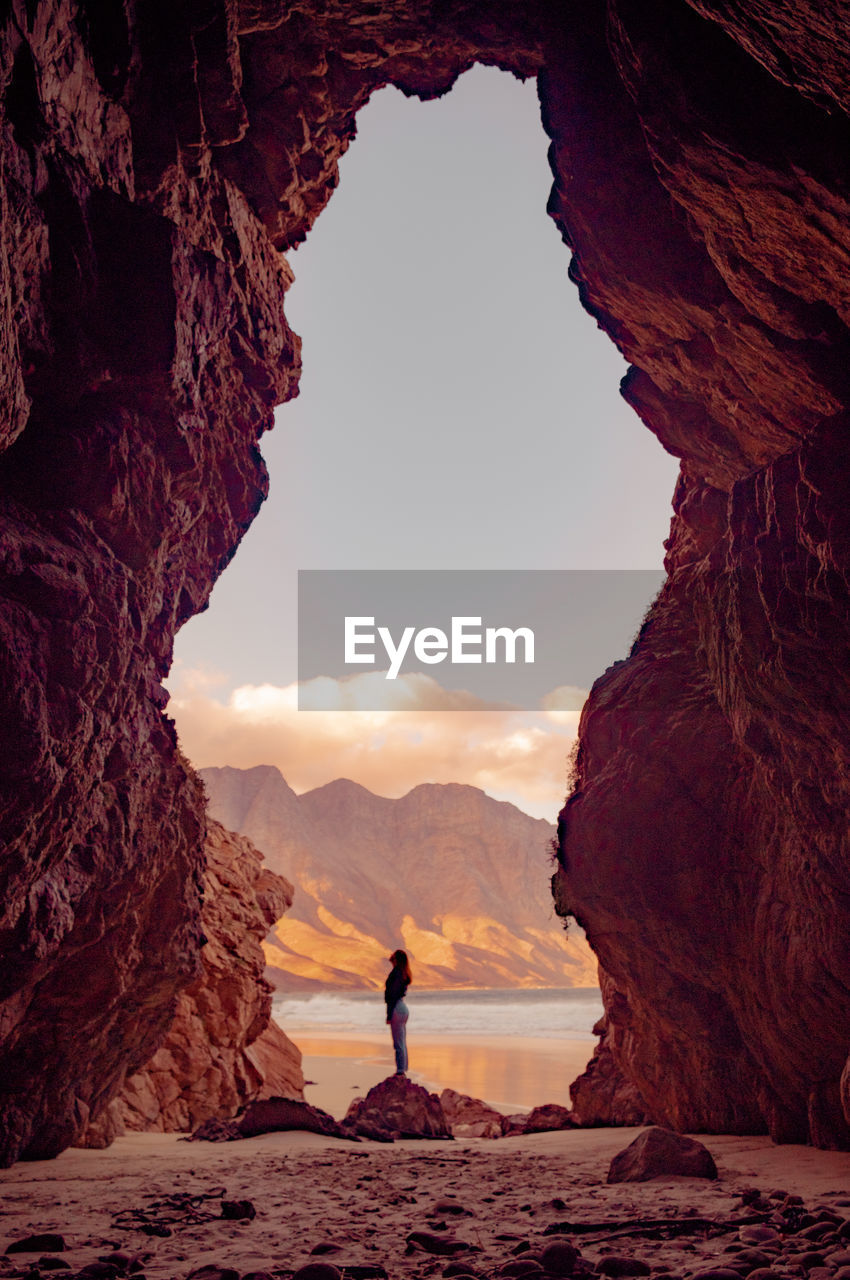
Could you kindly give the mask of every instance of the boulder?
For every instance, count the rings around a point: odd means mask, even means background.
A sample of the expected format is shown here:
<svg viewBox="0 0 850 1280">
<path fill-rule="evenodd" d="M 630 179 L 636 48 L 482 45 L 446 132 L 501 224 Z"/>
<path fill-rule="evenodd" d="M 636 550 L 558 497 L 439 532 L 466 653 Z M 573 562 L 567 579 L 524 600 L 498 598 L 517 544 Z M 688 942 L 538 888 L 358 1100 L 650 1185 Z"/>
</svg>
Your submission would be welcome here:
<svg viewBox="0 0 850 1280">
<path fill-rule="evenodd" d="M 345 1128 L 356 1134 L 372 1129 L 387 1133 L 396 1138 L 413 1138 L 430 1139 L 451 1138 L 452 1134 L 438 1096 L 409 1080 L 406 1076 L 393 1075 L 371 1088 L 365 1098 L 353 1100 L 343 1121 Z"/>
<path fill-rule="evenodd" d="M 504 1118 L 500 1113 L 483 1101 L 447 1088 L 442 1091 L 439 1098 L 446 1121 L 453 1135 L 459 1137 L 500 1138 L 504 1132 Z"/>
<path fill-rule="evenodd" d="M 612 1159 L 607 1178 L 608 1183 L 628 1181 L 645 1181 L 658 1177 L 674 1177 L 678 1176 L 717 1179 L 718 1173 L 714 1160 L 707 1148 L 697 1141 L 658 1126 L 654 1126 L 645 1130 L 627 1147 Z"/>
<path fill-rule="evenodd" d="M 326 1112 L 305 1102 L 281 1097 L 252 1101 L 237 1122 L 241 1137 L 251 1137 L 265 1132 L 299 1130 L 315 1132 L 329 1136 L 345 1137 L 350 1135 L 343 1132 L 338 1122 Z"/>
<path fill-rule="evenodd" d="M 570 1110 L 558 1104 L 549 1103 L 534 1107 L 527 1117 L 524 1128 L 524 1133 L 533 1133 L 566 1129 L 575 1126 L 575 1121 Z"/>
</svg>

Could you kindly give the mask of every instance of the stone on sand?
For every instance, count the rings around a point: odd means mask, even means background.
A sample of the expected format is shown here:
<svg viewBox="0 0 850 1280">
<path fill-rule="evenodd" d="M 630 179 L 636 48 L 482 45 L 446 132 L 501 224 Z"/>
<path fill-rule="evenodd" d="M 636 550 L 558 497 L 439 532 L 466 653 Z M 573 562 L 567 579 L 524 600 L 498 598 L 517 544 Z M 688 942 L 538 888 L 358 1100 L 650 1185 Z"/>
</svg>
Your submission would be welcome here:
<svg viewBox="0 0 850 1280">
<path fill-rule="evenodd" d="M 438 1097 L 404 1076 L 396 1075 L 389 1077 L 369 1090 L 365 1098 L 353 1100 L 343 1121 L 344 1128 L 357 1134 L 371 1130 L 385 1131 L 395 1138 L 412 1138 L 435 1139 L 453 1137 Z"/>
<path fill-rule="evenodd" d="M 251 1137 L 265 1132 L 300 1130 L 315 1132 L 328 1136 L 343 1136 L 338 1123 L 326 1112 L 307 1103 L 281 1097 L 273 1098 L 252 1102 L 237 1122 L 242 1137 Z"/>
<path fill-rule="evenodd" d="M 503 1117 L 500 1113 L 481 1100 L 458 1092 L 447 1087 L 440 1093 L 440 1103 L 452 1134 L 457 1137 L 499 1138 L 503 1135 L 504 1129 Z"/>
<path fill-rule="evenodd" d="M 641 1133 L 631 1144 L 612 1159 L 607 1178 L 608 1183 L 628 1181 L 646 1181 L 653 1178 L 679 1176 L 712 1179 L 718 1178 L 716 1165 L 708 1149 L 701 1143 L 658 1126 L 652 1126 Z"/>
</svg>

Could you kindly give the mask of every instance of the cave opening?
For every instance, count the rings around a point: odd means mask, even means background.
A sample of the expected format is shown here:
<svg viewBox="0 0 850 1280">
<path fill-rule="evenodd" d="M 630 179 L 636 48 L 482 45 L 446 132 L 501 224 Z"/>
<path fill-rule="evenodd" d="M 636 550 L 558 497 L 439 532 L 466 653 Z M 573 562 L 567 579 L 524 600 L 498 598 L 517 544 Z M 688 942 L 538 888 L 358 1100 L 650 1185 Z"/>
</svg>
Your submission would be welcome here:
<svg viewBox="0 0 850 1280">
<path fill-rule="evenodd" d="M 577 253 L 571 271 L 585 303 L 632 363 L 624 393 L 649 428 L 683 463 L 669 548 L 670 583 L 628 662 L 597 687 L 562 834 L 558 875 L 563 901 L 586 921 L 607 976 L 610 1064 L 669 1124 L 849 1146 L 846 819 L 847 633 L 847 184 L 846 53 L 840 19 L 825 30 L 786 6 L 768 28 L 757 5 L 618 0 L 565 10 L 555 4 L 367 5 L 356 17 L 335 4 L 212 1 L 200 7 L 137 6 L 113 23 L 102 4 L 57 4 L 2 7 L 8 114 L 3 147 L 2 368 L 12 489 L 5 491 L 0 730 L 9 854 L 4 864 L 3 1161 L 58 1152 L 111 1101 L 166 1029 L 175 998 L 198 968 L 204 816 L 202 788 L 178 752 L 162 686 L 176 627 L 200 609 L 261 503 L 267 482 L 256 443 L 299 379 L 299 349 L 279 307 L 288 272 L 274 251 L 301 242 L 333 189 L 357 111 L 383 83 L 423 97 L 440 96 L 475 59 L 538 78 L 555 180 L 549 208 Z M 112 227 L 157 247 L 155 272 L 140 273 L 130 246 L 108 240 Z M 58 1025 L 52 1012 L 64 1002 L 79 1015 Z M 167 914 L 156 892 L 169 885 Z"/>
<path fill-rule="evenodd" d="M 296 279 L 286 298 L 286 313 L 304 343 L 299 397 L 275 411 L 276 429 L 261 442 L 270 473 L 270 494 L 214 590 L 209 608 L 186 623 L 177 636 L 172 682 L 192 759 L 202 725 L 189 719 L 190 684 L 206 668 L 220 679 L 215 696 L 225 704 L 238 687 L 284 687 L 296 678 L 296 570 L 302 568 L 660 569 L 677 466 L 619 395 L 618 385 L 628 366 L 582 305 L 568 274 L 569 252 L 545 211 L 552 181 L 533 77 L 523 82 L 492 67 L 475 66 L 436 102 L 421 102 L 385 86 L 357 114 L 357 136 L 340 162 L 341 183 L 304 243 L 289 255 Z M 545 497 L 553 475 L 559 476 L 559 496 Z M 239 763 L 262 763 L 240 746 Z"/>
</svg>

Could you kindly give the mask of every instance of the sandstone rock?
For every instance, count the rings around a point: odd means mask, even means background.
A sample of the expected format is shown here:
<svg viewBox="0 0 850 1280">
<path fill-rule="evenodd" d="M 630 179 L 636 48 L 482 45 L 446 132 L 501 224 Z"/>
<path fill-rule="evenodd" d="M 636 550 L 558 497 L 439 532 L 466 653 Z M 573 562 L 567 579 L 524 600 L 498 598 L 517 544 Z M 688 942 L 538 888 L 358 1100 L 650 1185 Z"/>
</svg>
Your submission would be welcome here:
<svg viewBox="0 0 850 1280">
<path fill-rule="evenodd" d="M 175 1016 L 163 1043 L 144 1069 L 131 1075 L 101 1121 L 91 1124 L 78 1139 L 78 1145 L 106 1145 L 118 1133 L 129 1131 L 196 1131 L 206 1120 L 226 1120 L 236 1115 L 248 1101 L 275 1093 L 304 1100 L 300 1053 L 271 1018 L 271 988 L 263 975 L 264 963 L 261 942 L 268 928 L 292 904 L 292 886 L 262 866 L 262 856 L 249 841 L 210 820 L 206 840 L 207 865 L 205 874 L 202 922 L 207 940 L 202 952 L 202 975 L 178 997 Z"/>
<path fill-rule="evenodd" d="M 348 1136 L 337 1122 L 327 1113 L 302 1101 L 276 1097 L 252 1102 L 238 1120 L 238 1127 L 243 1137 L 250 1137 L 261 1133 L 277 1131 L 304 1130 L 332 1136 Z"/>
<path fill-rule="evenodd" d="M 447 1123 L 453 1135 L 457 1137 L 470 1137 L 497 1138 L 502 1136 L 504 1128 L 502 1115 L 486 1103 L 451 1089 L 444 1089 L 438 1097 Z"/>
<path fill-rule="evenodd" d="M 621 1125 L 625 1126 L 642 1125 L 650 1122 L 651 1118 L 635 1084 L 627 1078 L 616 1062 L 608 1038 L 609 1021 L 604 1017 L 594 1030 L 601 1038 L 584 1073 L 570 1084 L 570 1094 L 574 1124 L 584 1127 Z"/>
<path fill-rule="evenodd" d="M 427 1139 L 448 1138 L 452 1136 L 438 1097 L 403 1076 L 391 1076 L 369 1090 L 364 1099 L 354 1099 L 343 1120 L 344 1127 L 359 1134 L 362 1127 L 387 1131 L 395 1138 L 423 1138 Z"/>
<path fill-rule="evenodd" d="M 560 1130 L 574 1127 L 575 1122 L 570 1109 L 557 1104 L 549 1103 L 534 1107 L 527 1117 L 523 1132 L 532 1133 Z"/>
<path fill-rule="evenodd" d="M 713 1158 L 705 1146 L 693 1139 L 687 1138 L 660 1127 L 655 1126 L 645 1130 L 626 1148 L 612 1159 L 607 1178 L 608 1183 L 628 1181 L 644 1181 L 657 1177 L 672 1177 L 679 1176 L 715 1179 L 719 1176 Z"/>
</svg>

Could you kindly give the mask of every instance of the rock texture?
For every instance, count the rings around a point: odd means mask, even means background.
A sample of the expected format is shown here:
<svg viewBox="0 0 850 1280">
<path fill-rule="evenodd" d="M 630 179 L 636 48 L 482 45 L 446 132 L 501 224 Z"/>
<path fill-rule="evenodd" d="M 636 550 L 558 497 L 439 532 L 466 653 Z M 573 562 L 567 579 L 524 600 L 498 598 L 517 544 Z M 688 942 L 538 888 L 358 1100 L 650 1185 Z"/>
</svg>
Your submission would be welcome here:
<svg viewBox="0 0 850 1280">
<path fill-rule="evenodd" d="M 634 364 L 623 390 L 645 421 L 683 461 L 667 555 L 669 578 L 630 656 L 599 679 L 583 716 L 576 786 L 561 816 L 559 907 L 578 916 L 601 960 L 608 1021 L 605 1045 L 618 1072 L 635 1086 L 654 1120 L 683 1130 L 768 1131 L 777 1139 L 847 1146 L 850 1136 L 839 1088 L 849 1048 L 850 966 L 845 818 L 848 796 L 848 535 L 846 262 L 848 251 L 847 98 L 837 64 L 847 67 L 846 8 L 828 6 L 810 23 L 805 10 L 743 3 L 684 5 L 617 1 L 608 23 L 565 34 L 559 68 L 547 61 L 545 100 L 557 174 L 551 209 L 578 251 L 572 269 L 588 304 Z"/>
<path fill-rule="evenodd" d="M 418 987 L 596 986 L 596 961 L 577 929 L 567 936 L 553 909 L 548 880 L 554 827 L 467 785 L 423 784 L 397 800 L 378 796 L 344 778 L 297 797 L 273 765 L 250 769 L 210 768 L 201 770 L 214 818 L 245 834 L 261 848 L 268 865 L 297 885 L 295 903 L 270 935 L 266 949 L 270 975 L 284 990 L 335 987 L 384 987 L 387 954 L 400 945 L 409 951 Z"/>
<path fill-rule="evenodd" d="M 654 1125 L 643 1131 L 631 1144 L 612 1159 L 606 1182 L 645 1181 L 658 1177 L 687 1177 L 717 1179 L 718 1171 L 712 1155 L 702 1143 Z"/>
<path fill-rule="evenodd" d="M 608 1017 L 603 1017 L 594 1028 L 594 1033 L 601 1037 L 584 1072 L 570 1085 L 571 1113 L 575 1124 L 584 1127 L 619 1125 L 628 1126 L 647 1124 L 650 1118 L 647 1106 L 634 1083 L 625 1077 L 614 1058 L 611 1048 Z"/>
<path fill-rule="evenodd" d="M 387 1078 L 369 1090 L 364 1098 L 357 1098 L 352 1101 L 343 1120 L 344 1127 L 357 1135 L 395 1140 L 402 1138 L 433 1139 L 450 1138 L 452 1134 L 438 1096 L 409 1080 L 406 1076 L 395 1075 Z"/>
<path fill-rule="evenodd" d="M 848 679 L 848 338 L 847 10 L 844 1 L 644 0 L 506 6 L 495 0 L 352 5 L 343 0 L 203 0 L 188 6 L 11 0 L 0 11 L 0 390 L 0 803 L 4 836 L 0 930 L 0 1160 L 55 1154 L 152 1054 L 172 1018 L 176 993 L 198 973 L 204 816 L 200 789 L 178 754 L 161 692 L 176 627 L 200 608 L 266 493 L 257 440 L 297 383 L 300 349 L 281 312 L 289 271 L 278 251 L 301 240 L 332 192 L 358 107 L 384 82 L 425 97 L 441 93 L 476 58 L 538 79 L 555 181 L 549 209 L 575 252 L 571 270 L 585 303 L 633 364 L 623 392 L 681 464 L 665 589 L 630 660 L 601 679 L 584 718 L 577 788 L 563 816 L 559 904 L 580 917 L 607 973 L 610 1053 L 658 1119 L 707 1128 L 768 1128 L 774 1136 L 850 1142 L 840 1086 L 850 1041 L 850 967 L 846 855 Z"/>
<path fill-rule="evenodd" d="M 177 749 L 162 687 L 176 627 L 201 608 L 266 494 L 266 472 L 256 444 L 277 404 L 296 393 L 300 344 L 283 319 L 283 297 L 291 276 L 278 248 L 300 240 L 336 185 L 336 161 L 354 133 L 354 113 L 376 86 L 391 81 L 426 96 L 442 92 L 477 55 L 529 74 L 540 62 L 534 15 L 493 15 L 488 4 L 356 10 L 338 4 L 301 8 L 264 0 L 207 0 L 186 7 L 12 0 L 0 12 L 0 332 L 0 694 L 0 808 L 3 824 L 0 947 L 0 1162 L 56 1154 L 115 1097 L 125 1077 L 148 1061 L 173 1017 L 175 996 L 199 971 L 204 809 L 201 791 Z"/>
<path fill-rule="evenodd" d="M 78 1136 L 77 1145 L 100 1146 L 126 1131 L 193 1131 L 208 1119 L 229 1120 L 255 1099 L 275 1095 L 304 1100 L 300 1052 L 271 1018 L 271 985 L 265 980 L 262 941 L 268 929 L 292 904 L 292 885 L 263 867 L 262 856 L 248 840 L 209 820 L 206 843 L 207 860 L 202 921 L 205 938 L 200 976 L 178 996 L 175 1016 L 161 1046 L 142 1069 L 130 1075 L 103 1115 Z"/>
</svg>

